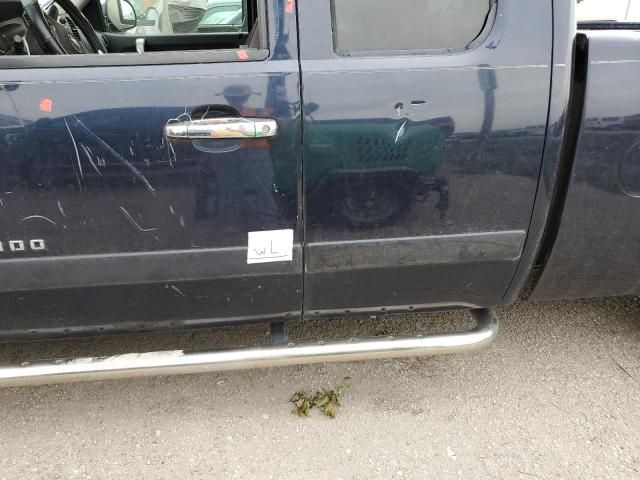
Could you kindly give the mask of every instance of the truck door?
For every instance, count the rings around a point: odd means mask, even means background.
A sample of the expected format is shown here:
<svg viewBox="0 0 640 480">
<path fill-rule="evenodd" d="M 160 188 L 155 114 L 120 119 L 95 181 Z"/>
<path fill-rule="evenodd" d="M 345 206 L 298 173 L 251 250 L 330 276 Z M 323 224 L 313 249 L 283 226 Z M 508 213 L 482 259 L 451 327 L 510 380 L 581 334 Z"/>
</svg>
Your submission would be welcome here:
<svg viewBox="0 0 640 480">
<path fill-rule="evenodd" d="M 114 54 L 0 56 L 0 241 L 0 336 L 31 336 L 188 327 L 216 323 L 300 316 L 302 275 L 299 183 L 301 168 L 299 74 L 295 12 L 282 0 L 234 3 L 241 23 L 220 33 L 202 22 L 192 34 L 103 33 Z M 101 2 L 94 2 L 84 12 L 88 16 Z"/>
<path fill-rule="evenodd" d="M 333 0 L 325 2 L 301 2 L 299 9 L 304 115 L 305 269 L 305 309 L 311 316 L 349 311 L 401 311 L 458 306 L 489 306 L 499 303 L 514 274 L 528 230 L 541 163 L 548 109 L 552 44 L 552 3 L 533 0 L 453 0 L 446 2 L 423 0 Z"/>
</svg>

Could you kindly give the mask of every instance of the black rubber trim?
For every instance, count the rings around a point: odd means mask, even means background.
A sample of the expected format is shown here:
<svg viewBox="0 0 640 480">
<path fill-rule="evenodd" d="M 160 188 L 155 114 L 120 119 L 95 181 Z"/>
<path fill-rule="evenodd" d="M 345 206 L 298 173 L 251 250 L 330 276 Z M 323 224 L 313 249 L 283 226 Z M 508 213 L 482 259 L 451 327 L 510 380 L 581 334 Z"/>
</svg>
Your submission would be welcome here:
<svg viewBox="0 0 640 480">
<path fill-rule="evenodd" d="M 335 242 L 318 242 L 308 244 L 305 249 L 306 271 L 310 273 L 329 272 L 360 269 L 406 267 L 420 265 L 449 264 L 506 261 L 514 261 L 520 257 L 526 234 L 522 229 L 512 231 L 488 232 L 465 234 L 394 238 L 375 240 L 358 240 Z"/>
<path fill-rule="evenodd" d="M 288 312 L 270 312 L 259 315 L 253 315 L 213 318 L 209 317 L 184 320 L 175 319 L 156 321 L 130 321 L 117 323 L 75 326 L 64 325 L 59 327 L 12 330 L 0 330 L 0 344 L 17 341 L 26 341 L 64 339 L 82 337 L 94 337 L 98 335 L 107 335 L 130 334 L 148 332 L 177 331 L 245 325 L 248 324 L 275 323 L 295 318 L 300 316 L 300 311 L 290 311 Z"/>
<path fill-rule="evenodd" d="M 526 299 L 534 289 L 540 278 L 555 244 L 561 223 L 565 204 L 568 193 L 575 161 L 575 157 L 583 119 L 588 69 L 588 37 L 584 34 L 578 33 L 575 38 L 573 61 L 573 71 L 567 115 L 567 124 L 562 146 L 561 160 L 558 169 L 556 187 L 551 200 L 551 205 L 541 242 L 540 249 L 532 270 L 526 283 L 521 296 Z"/>
<path fill-rule="evenodd" d="M 232 50 L 236 49 L 245 42 L 246 34 L 228 33 L 212 33 L 157 35 L 124 35 L 120 33 L 114 33 L 106 32 L 102 34 L 109 46 L 108 50 L 110 54 L 117 53 L 128 53 L 137 52 L 136 47 L 136 39 L 143 38 L 144 40 L 145 54 L 155 52 L 187 51 L 214 50 Z"/>
<path fill-rule="evenodd" d="M 247 58 L 240 61 L 237 48 L 230 50 L 213 50 L 158 52 L 150 52 L 142 55 L 135 53 L 115 53 L 103 55 L 95 54 L 73 55 L 12 56 L 0 57 L 0 69 L 56 68 L 67 67 L 91 67 L 183 64 L 217 63 L 263 61 L 269 57 L 269 49 L 246 49 Z"/>
<path fill-rule="evenodd" d="M 96 286 L 141 284 L 226 278 L 277 275 L 299 275 L 302 268 L 302 246 L 298 244 L 293 247 L 293 261 L 253 264 L 247 264 L 247 247 L 240 247 L 131 253 L 10 259 L 0 261 L 0 292 L 24 291 Z"/>
</svg>

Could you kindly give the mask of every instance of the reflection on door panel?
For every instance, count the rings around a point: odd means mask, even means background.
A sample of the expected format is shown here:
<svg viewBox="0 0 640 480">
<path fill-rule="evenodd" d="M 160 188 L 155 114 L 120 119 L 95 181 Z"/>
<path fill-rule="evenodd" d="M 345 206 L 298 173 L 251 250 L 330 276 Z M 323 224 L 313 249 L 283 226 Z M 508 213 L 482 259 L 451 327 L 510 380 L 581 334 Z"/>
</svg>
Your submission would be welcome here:
<svg viewBox="0 0 640 480">
<path fill-rule="evenodd" d="M 300 315 L 302 299 L 301 224 L 299 186 L 302 166 L 299 74 L 295 14 L 285 12 L 284 0 L 259 2 L 269 10 L 263 47 L 266 60 L 256 61 L 253 50 L 221 50 L 215 41 L 209 51 L 191 52 L 203 60 L 184 64 L 187 54 L 65 55 L 2 57 L 3 62 L 18 60 L 25 68 L 0 68 L 0 243 L 0 303 L 4 306 L 0 326 L 0 338 L 16 338 L 203 326 L 233 321 L 293 318 Z M 266 118 L 277 126 L 277 136 L 268 138 L 179 140 L 165 135 L 168 121 L 217 117 Z M 248 253 L 249 232 L 286 231 L 288 254 L 273 263 L 250 263 Z M 209 34 L 200 33 L 185 37 L 184 47 L 202 46 Z M 136 37 L 114 33 L 123 48 Z M 46 62 L 49 68 L 34 68 L 30 62 Z M 233 40 L 242 43 L 249 38 L 243 32 Z M 149 63 L 135 66 L 119 65 L 131 61 Z M 64 67 L 69 60 L 79 65 L 73 69 Z"/>
<path fill-rule="evenodd" d="M 367 121 L 344 119 L 333 121 L 326 119 L 331 114 L 318 107 L 310 115 L 312 126 L 308 137 L 305 176 L 307 184 L 308 231 L 313 241 L 324 241 L 339 234 L 351 239 L 370 238 L 372 227 L 388 236 L 413 236 L 463 233 L 489 227 L 494 231 L 521 228 L 525 225 L 518 218 L 520 209 L 527 206 L 535 187 L 545 129 L 543 104 L 527 122 L 509 129 L 501 119 L 495 120 L 496 96 L 500 90 L 513 89 L 510 85 L 502 86 L 495 70 L 486 66 L 458 77 L 457 84 L 467 92 L 467 105 L 475 110 L 472 127 L 468 118 L 456 124 L 453 116 L 431 117 L 428 112 L 433 108 L 434 98 L 414 95 L 408 100 L 389 103 L 380 118 Z M 448 90 L 443 76 L 441 81 L 432 83 L 431 92 L 439 91 L 448 105 L 453 105 L 456 93 Z M 500 216 L 480 198 L 489 194 L 490 201 L 500 206 Z M 344 95 L 364 99 L 356 93 L 356 81 L 351 91 L 343 84 Z M 541 82 L 533 88 L 543 96 L 545 88 Z M 371 79 L 369 85 L 376 85 L 379 79 Z"/>
<path fill-rule="evenodd" d="M 95 84 L 87 82 L 68 86 L 60 85 L 49 87 L 48 92 L 54 100 L 52 113 L 38 110 L 40 89 L 31 85 L 14 84 L 5 92 L 19 111 L 34 111 L 33 118 L 4 115 L 3 160 L 0 164 L 0 196 L 4 209 L 0 221 L 5 234 L 18 238 L 47 238 L 48 255 L 175 249 L 238 245 L 246 243 L 246 231 L 268 229 L 295 228 L 296 196 L 296 171 L 277 159 L 290 152 L 294 144 L 294 134 L 286 128 L 290 102 L 269 98 L 271 80 L 259 78 L 222 86 L 219 92 L 211 94 L 211 81 L 183 80 L 202 100 L 212 97 L 221 103 L 216 106 L 124 106 L 58 114 L 58 103 L 71 94 L 81 102 L 95 90 Z M 217 114 L 222 111 L 240 116 L 263 116 L 280 118 L 283 127 L 278 139 L 231 141 L 203 140 L 195 143 L 170 141 L 161 134 L 167 120 L 184 115 L 198 117 Z M 145 104 L 153 99 L 140 99 L 138 91 L 146 89 L 141 83 L 121 83 L 120 92 L 125 95 L 127 89 Z M 145 81 L 149 90 L 162 89 L 172 81 Z"/>
<path fill-rule="evenodd" d="M 551 9 L 534 0 L 522 0 L 516 9 L 507 9 L 507 2 L 478 2 L 481 7 L 462 11 L 458 17 L 434 3 L 429 23 L 441 22 L 462 35 L 467 25 L 475 24 L 474 33 L 463 39 L 448 38 L 450 45 L 429 44 L 429 37 L 420 34 L 421 16 L 395 12 L 406 23 L 414 22 L 412 33 L 415 47 L 409 52 L 401 49 L 392 35 L 375 34 L 378 8 L 392 9 L 386 1 L 358 2 L 359 26 L 349 34 L 359 36 L 355 53 L 347 55 L 340 47 L 340 37 L 334 34 L 337 25 L 354 23 L 351 9 L 330 9 L 318 4 L 300 6 L 303 89 L 305 108 L 305 238 L 306 244 L 305 311 L 317 316 L 357 308 L 374 311 L 406 311 L 445 305 L 492 305 L 500 301 L 515 272 L 529 225 L 538 181 L 546 131 L 551 65 Z M 325 21 L 334 24 L 334 31 L 326 29 L 326 42 L 318 46 L 303 39 L 307 29 Z M 514 44 L 503 39 L 517 36 L 522 40 Z M 453 2 L 450 8 L 458 8 L 466 2 Z"/>
</svg>

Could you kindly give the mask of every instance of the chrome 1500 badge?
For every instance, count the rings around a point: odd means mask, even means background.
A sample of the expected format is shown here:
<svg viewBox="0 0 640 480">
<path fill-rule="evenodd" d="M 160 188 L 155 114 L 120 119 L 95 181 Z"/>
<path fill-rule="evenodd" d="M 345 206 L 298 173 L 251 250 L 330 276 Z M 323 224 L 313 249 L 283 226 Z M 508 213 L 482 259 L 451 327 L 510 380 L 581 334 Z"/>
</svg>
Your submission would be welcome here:
<svg viewBox="0 0 640 480">
<path fill-rule="evenodd" d="M 46 245 L 44 239 L 34 239 L 30 240 L 18 240 L 0 241 L 0 252 L 18 253 L 27 252 L 40 252 L 46 250 Z"/>
</svg>

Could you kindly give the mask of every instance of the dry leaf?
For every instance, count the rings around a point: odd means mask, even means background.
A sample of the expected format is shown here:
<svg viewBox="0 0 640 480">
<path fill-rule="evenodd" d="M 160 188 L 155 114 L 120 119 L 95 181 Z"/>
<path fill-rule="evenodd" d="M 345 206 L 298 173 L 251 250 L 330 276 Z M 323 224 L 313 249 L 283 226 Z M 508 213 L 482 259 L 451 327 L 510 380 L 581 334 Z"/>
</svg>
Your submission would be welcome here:
<svg viewBox="0 0 640 480">
<path fill-rule="evenodd" d="M 297 392 L 290 398 L 290 402 L 294 404 L 293 413 L 300 417 L 309 417 L 309 411 L 314 407 L 318 408 L 323 414 L 333 418 L 336 416 L 338 407 L 340 406 L 340 398 L 343 390 L 349 386 L 348 382 L 351 378 L 345 377 L 340 384 L 332 389 L 325 389 L 319 390 L 312 398 L 303 392 Z"/>
</svg>

